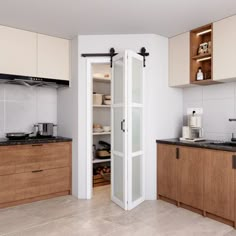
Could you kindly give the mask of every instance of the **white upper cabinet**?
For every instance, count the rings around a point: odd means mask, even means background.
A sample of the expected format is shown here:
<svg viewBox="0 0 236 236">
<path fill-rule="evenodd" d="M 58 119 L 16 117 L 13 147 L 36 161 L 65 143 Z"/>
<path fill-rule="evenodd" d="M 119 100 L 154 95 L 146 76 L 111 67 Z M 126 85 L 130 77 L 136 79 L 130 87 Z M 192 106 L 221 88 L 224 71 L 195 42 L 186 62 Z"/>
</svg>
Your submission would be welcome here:
<svg viewBox="0 0 236 236">
<path fill-rule="evenodd" d="M 0 74 L 10 74 L 15 75 L 32 76 L 36 76 L 37 68 L 37 34 L 30 32 L 3 26 L 0 26 Z"/>
<path fill-rule="evenodd" d="M 37 72 L 38 77 L 47 78 L 49 78 L 61 80 L 69 80 L 70 76 L 69 59 L 70 61 L 69 54 L 70 56 L 69 44 L 69 40 L 38 34 L 38 74 Z"/>
<path fill-rule="evenodd" d="M 213 54 L 214 52 L 213 63 L 213 80 L 218 80 L 220 81 L 236 79 L 236 15 L 233 16 L 222 20 L 221 20 L 217 22 L 213 23 L 213 41 L 214 47 Z"/>
<path fill-rule="evenodd" d="M 190 33 L 188 32 L 183 34 L 182 34 L 169 39 L 169 86 L 174 87 L 183 87 L 190 84 Z"/>
</svg>

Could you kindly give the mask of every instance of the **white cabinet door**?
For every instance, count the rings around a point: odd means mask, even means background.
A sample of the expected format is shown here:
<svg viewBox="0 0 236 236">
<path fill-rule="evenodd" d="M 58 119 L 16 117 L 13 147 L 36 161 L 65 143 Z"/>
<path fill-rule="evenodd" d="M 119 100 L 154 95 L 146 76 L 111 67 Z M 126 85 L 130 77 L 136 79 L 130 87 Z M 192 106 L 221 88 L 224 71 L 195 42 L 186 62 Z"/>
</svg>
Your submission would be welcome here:
<svg viewBox="0 0 236 236">
<path fill-rule="evenodd" d="M 178 87 L 185 86 L 190 84 L 190 33 L 188 32 L 183 34 L 182 34 L 169 39 L 169 86 L 174 87 Z"/>
<path fill-rule="evenodd" d="M 236 60 L 236 15 L 233 16 L 222 20 L 221 20 L 217 22 L 213 23 L 213 54 L 214 52 L 213 61 L 213 80 L 223 81 L 224 80 L 236 79 L 236 68 L 235 64 Z"/>
<path fill-rule="evenodd" d="M 123 55 L 118 55 L 113 58 L 114 64 L 113 63 L 112 90 L 112 132 L 111 153 L 112 175 L 112 200 L 121 207 L 126 210 L 130 210 L 140 204 L 144 199 L 144 169 L 143 132 L 143 58 L 139 55 L 131 51 L 125 51 Z"/>
<path fill-rule="evenodd" d="M 15 75 L 32 76 L 36 76 L 37 68 L 37 34 L 35 33 L 25 31 L 7 27 L 3 26 L 0 26 L 0 74 L 10 74 Z"/>
<path fill-rule="evenodd" d="M 38 34 L 38 71 L 37 75 L 38 77 L 55 79 L 62 80 L 69 80 L 70 76 L 70 71 L 69 67 L 70 61 L 70 53 L 69 40 L 58 38 L 40 34 Z"/>
</svg>

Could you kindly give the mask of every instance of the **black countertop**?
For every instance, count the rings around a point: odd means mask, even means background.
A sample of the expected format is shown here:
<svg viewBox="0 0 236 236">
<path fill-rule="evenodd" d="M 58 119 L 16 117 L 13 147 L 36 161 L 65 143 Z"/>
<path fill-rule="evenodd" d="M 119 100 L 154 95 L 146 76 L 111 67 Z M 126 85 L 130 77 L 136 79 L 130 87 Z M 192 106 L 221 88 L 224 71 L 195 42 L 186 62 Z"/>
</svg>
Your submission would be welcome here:
<svg viewBox="0 0 236 236">
<path fill-rule="evenodd" d="M 69 142 L 73 140 L 71 138 L 63 137 L 58 136 L 58 137 L 40 138 L 31 138 L 20 140 L 16 140 L 0 139 L 0 146 L 4 146 L 19 145 L 33 144 L 44 143 L 50 143 L 65 142 Z"/>
<path fill-rule="evenodd" d="M 170 139 L 156 140 L 157 143 L 164 144 L 168 144 L 181 146 L 185 146 L 199 148 L 203 148 L 217 150 L 233 152 L 236 152 L 236 142 L 221 142 L 214 140 L 209 140 L 197 142 L 181 141 L 177 138 L 173 138 L 175 139 Z M 212 144 L 215 143 L 217 144 Z M 229 145 L 226 145 L 227 144 Z"/>
</svg>

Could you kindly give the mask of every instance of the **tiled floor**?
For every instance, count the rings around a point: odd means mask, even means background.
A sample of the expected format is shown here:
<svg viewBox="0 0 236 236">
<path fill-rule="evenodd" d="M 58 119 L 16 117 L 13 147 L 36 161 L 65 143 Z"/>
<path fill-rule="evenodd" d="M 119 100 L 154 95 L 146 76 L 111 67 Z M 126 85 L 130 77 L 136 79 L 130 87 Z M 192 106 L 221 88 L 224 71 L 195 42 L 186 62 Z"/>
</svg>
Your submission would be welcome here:
<svg viewBox="0 0 236 236">
<path fill-rule="evenodd" d="M 204 235 L 211 236 L 231 236 L 236 235 L 236 231 L 231 227 L 212 220 L 175 206 L 162 201 L 146 201 L 138 207 L 131 211 L 124 211 L 110 201 L 109 187 L 101 187 L 96 189 L 94 200 L 78 200 L 71 196 L 67 196 L 6 209 L 0 210 L 0 235 L 21 236 L 76 236 L 95 236 L 99 235 L 104 236 L 132 236 L 136 235 L 145 236 L 157 236 L 161 235 L 170 236 L 200 236 Z"/>
</svg>

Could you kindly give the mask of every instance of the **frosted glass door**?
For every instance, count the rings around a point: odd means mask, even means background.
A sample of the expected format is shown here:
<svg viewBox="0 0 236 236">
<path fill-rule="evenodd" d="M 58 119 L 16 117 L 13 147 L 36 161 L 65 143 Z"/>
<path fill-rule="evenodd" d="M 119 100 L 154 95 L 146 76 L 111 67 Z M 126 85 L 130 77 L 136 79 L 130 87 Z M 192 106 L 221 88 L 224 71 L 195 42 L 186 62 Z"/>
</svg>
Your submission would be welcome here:
<svg viewBox="0 0 236 236">
<path fill-rule="evenodd" d="M 126 101 L 125 90 L 125 61 L 123 55 L 118 55 L 113 58 L 113 65 L 112 88 L 112 137 L 111 148 L 112 180 L 112 200 L 122 208 L 127 209 L 127 183 L 126 179 L 127 173 L 127 163 L 126 146 L 126 137 L 127 135 L 125 131 L 126 129 L 126 124 L 125 122 L 126 118 L 125 99 Z"/>
<path fill-rule="evenodd" d="M 112 200 L 117 204 L 126 210 L 130 210 L 139 204 L 144 200 L 144 173 L 143 169 L 144 164 L 143 139 L 143 58 L 139 55 L 131 51 L 125 51 L 124 55 L 118 55 L 113 58 L 112 94 L 112 133 L 111 152 L 112 174 Z"/>
<path fill-rule="evenodd" d="M 128 56 L 128 110 L 127 108 L 128 117 L 128 171 L 128 209 L 131 209 L 135 207 L 143 201 L 144 201 L 144 162 L 143 139 L 143 76 L 143 58 L 139 55 L 133 52 L 129 51 Z"/>
</svg>

